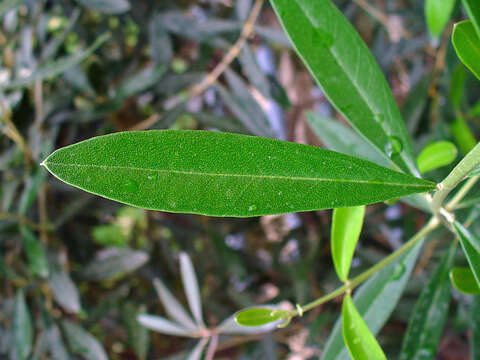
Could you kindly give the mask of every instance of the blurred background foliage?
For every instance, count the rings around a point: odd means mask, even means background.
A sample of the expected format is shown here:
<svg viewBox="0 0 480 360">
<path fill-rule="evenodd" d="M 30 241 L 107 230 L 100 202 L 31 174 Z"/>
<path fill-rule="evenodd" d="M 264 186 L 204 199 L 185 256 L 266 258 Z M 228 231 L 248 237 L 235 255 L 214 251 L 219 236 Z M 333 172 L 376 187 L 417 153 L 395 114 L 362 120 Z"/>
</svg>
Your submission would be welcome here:
<svg viewBox="0 0 480 360">
<path fill-rule="evenodd" d="M 181 305 L 192 300 L 184 294 L 178 260 L 182 252 L 188 253 L 196 270 L 205 323 L 212 329 L 239 309 L 256 304 L 280 304 L 285 308 L 321 296 L 339 286 L 330 257 L 329 239 L 331 211 L 323 211 L 246 219 L 213 218 L 147 211 L 131 208 L 82 192 L 50 177 L 38 164 L 55 149 L 97 135 L 134 129 L 211 129 L 263 136 L 356 151 L 357 142 L 343 119 L 334 110 L 293 51 L 268 2 L 248 0 L 178 0 L 142 1 L 110 0 L 3 0 L 0 4 L 0 148 L 0 359 L 150 359 L 183 358 L 200 359 L 200 354 L 190 352 L 198 341 L 149 331 L 136 321 L 139 313 L 165 315 L 152 281 L 159 277 Z M 443 37 L 433 40 L 426 29 L 422 2 L 410 0 L 335 1 L 370 47 L 390 83 L 418 153 L 429 142 L 447 139 L 457 144 L 460 154 L 467 152 L 479 133 L 480 107 L 478 81 L 458 62 L 450 42 L 451 22 Z M 303 319 L 271 333 L 224 336 L 217 339 L 215 359 L 311 359 L 320 356 L 341 304 L 339 298 L 307 314 Z M 364 227 L 353 264 L 353 275 L 367 268 L 398 247 L 426 221 L 426 214 L 401 202 L 369 206 Z M 448 248 L 449 237 L 437 230 L 426 244 L 407 288 L 379 339 L 389 358 L 394 358 L 416 299 Z M 438 359 L 467 359 L 472 298 L 452 290 L 453 299 L 438 353 Z M 426 177 L 439 182 L 448 172 L 449 167 L 429 172 Z M 462 8 L 457 4 L 453 18 L 465 19 Z M 477 190 L 467 201 L 476 202 L 480 194 Z M 476 220 L 477 207 L 467 213 Z M 472 221 L 472 229 L 478 229 L 480 222 Z"/>
</svg>

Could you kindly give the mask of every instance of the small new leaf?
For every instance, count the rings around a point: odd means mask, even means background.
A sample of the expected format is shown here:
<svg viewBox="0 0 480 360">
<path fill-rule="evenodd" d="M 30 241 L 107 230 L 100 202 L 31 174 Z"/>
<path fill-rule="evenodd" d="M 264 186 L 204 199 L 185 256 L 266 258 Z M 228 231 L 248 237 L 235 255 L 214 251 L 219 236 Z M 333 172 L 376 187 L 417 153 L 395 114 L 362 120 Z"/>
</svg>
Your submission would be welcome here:
<svg viewBox="0 0 480 360">
<path fill-rule="evenodd" d="M 440 36 L 451 17 L 452 13 L 456 0 L 427 0 L 425 3 L 425 13 L 427 25 L 430 32 L 435 38 Z"/>
<path fill-rule="evenodd" d="M 426 146 L 420 153 L 417 158 L 417 165 L 420 172 L 423 173 L 448 165 L 454 161 L 458 153 L 456 146 L 452 143 L 447 141 L 437 141 Z"/>
<path fill-rule="evenodd" d="M 454 287 L 460 292 L 467 294 L 475 295 L 476 294 L 480 294 L 480 287 L 472 272 L 470 268 L 464 267 L 454 267 L 449 274 L 450 279 Z"/>
<path fill-rule="evenodd" d="M 335 268 L 338 276 L 341 281 L 345 281 L 347 280 L 355 248 L 359 238 L 363 223 L 365 212 L 365 206 L 360 206 L 356 207 L 336 208 L 333 212 L 331 234 L 331 240 L 332 256 Z"/>
<path fill-rule="evenodd" d="M 239 325 L 252 327 L 259 326 L 271 323 L 280 320 L 287 320 L 290 316 L 288 312 L 283 310 L 278 310 L 266 308 L 248 308 L 250 309 L 243 310 L 237 313 L 235 317 L 235 320 Z"/>
<path fill-rule="evenodd" d="M 362 318 L 355 306 L 350 295 L 346 295 L 343 301 L 342 312 L 343 336 L 350 354 L 354 360 L 379 360 L 386 359 L 386 356 L 365 322 Z"/>
</svg>

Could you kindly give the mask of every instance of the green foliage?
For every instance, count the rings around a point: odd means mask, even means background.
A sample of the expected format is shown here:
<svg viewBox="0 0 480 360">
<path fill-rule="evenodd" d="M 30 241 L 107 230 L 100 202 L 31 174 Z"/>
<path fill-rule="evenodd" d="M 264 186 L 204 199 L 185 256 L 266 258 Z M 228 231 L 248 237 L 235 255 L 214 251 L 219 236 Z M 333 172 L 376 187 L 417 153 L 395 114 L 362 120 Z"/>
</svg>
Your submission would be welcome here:
<svg viewBox="0 0 480 360">
<path fill-rule="evenodd" d="M 67 183 L 93 193 L 128 204 L 145 208 L 174 212 L 185 212 L 217 216 L 253 216 L 368 204 L 415 193 L 425 192 L 434 189 L 433 183 L 389 170 L 365 161 L 315 147 L 263 138 L 224 133 L 187 131 L 152 131 L 148 132 L 124 132 L 95 138 L 58 150 L 48 157 L 43 164 L 53 174 Z"/>
<path fill-rule="evenodd" d="M 478 1 L 472 0 L 462 0 L 462 3 L 474 25 L 477 32 L 477 34 L 480 38 L 480 5 Z"/>
<path fill-rule="evenodd" d="M 238 324 L 244 326 L 259 326 L 285 319 L 289 312 L 284 311 L 265 308 L 252 308 L 250 309 L 243 310 L 236 314 L 235 319 Z"/>
<path fill-rule="evenodd" d="M 445 27 L 451 18 L 452 12 L 456 3 L 456 0 L 446 0 L 442 1 L 434 0 L 425 0 L 425 10 L 426 22 L 429 30 L 431 34 L 435 37 L 439 37 L 442 33 Z"/>
<path fill-rule="evenodd" d="M 451 164 L 456 158 L 458 152 L 456 146 L 450 142 L 446 141 L 439 141 L 430 144 L 423 148 L 417 158 L 417 165 L 420 172 L 423 173 Z"/>
<path fill-rule="evenodd" d="M 478 286 L 480 286 L 480 238 L 470 232 L 463 226 L 459 223 L 455 221 L 454 226 L 460 240 L 461 245 L 469 264 L 473 274 Z"/>
<path fill-rule="evenodd" d="M 455 267 L 450 270 L 450 279 L 455 288 L 462 293 L 475 295 L 476 294 L 480 294 L 480 287 L 473 273 L 470 268 L 464 267 Z"/>
<path fill-rule="evenodd" d="M 272 3 L 281 22 L 299 54 L 331 102 L 346 119 L 354 126 L 357 131 L 371 142 L 383 156 L 392 161 L 401 169 L 413 174 L 417 173 L 413 157 L 413 150 L 403 121 L 388 84 L 368 48 L 348 21 L 330 0 L 321 1 L 309 0 L 273 0 Z"/>
<path fill-rule="evenodd" d="M 452 41 L 457 54 L 460 59 L 475 75 L 480 80 L 480 36 L 478 34 L 472 21 L 466 20 L 455 24 L 452 36 Z"/>
<path fill-rule="evenodd" d="M 355 306 L 350 295 L 346 295 L 343 301 L 342 310 L 343 335 L 348 348 L 351 355 L 354 360 L 364 360 L 373 359 L 377 360 L 386 359 L 386 357 L 375 338 L 371 333 Z"/>
<path fill-rule="evenodd" d="M 362 228 L 365 212 L 365 206 L 357 206 L 359 207 L 338 208 L 334 209 L 333 213 L 331 231 L 331 237 L 332 257 L 337 274 L 340 280 L 345 281 L 348 279 L 348 275 L 355 248 Z"/>
</svg>

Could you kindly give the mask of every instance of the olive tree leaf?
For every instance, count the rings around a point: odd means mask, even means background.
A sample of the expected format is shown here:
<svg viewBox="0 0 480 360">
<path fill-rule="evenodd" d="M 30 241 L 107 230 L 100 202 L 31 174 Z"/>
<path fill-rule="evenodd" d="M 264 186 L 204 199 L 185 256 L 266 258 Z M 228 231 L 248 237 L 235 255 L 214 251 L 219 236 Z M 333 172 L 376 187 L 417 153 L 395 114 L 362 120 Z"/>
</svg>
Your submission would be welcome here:
<svg viewBox="0 0 480 360">
<path fill-rule="evenodd" d="M 108 357 L 100 341 L 80 326 L 69 320 L 65 320 L 61 323 L 70 348 L 73 353 L 80 355 L 87 360 L 108 360 Z"/>
<path fill-rule="evenodd" d="M 446 141 L 437 141 L 426 146 L 420 153 L 417 158 L 417 163 L 419 171 L 423 173 L 448 165 L 454 161 L 457 156 L 458 152 L 456 147 L 453 143 Z"/>
<path fill-rule="evenodd" d="M 480 250 L 479 252 L 480 244 L 480 239 L 465 228 L 464 226 L 457 222 L 455 222 L 454 225 L 455 230 L 460 240 L 461 245 L 474 276 L 477 282 L 477 285 L 480 286 Z"/>
<path fill-rule="evenodd" d="M 288 312 L 283 310 L 278 310 L 270 308 L 264 307 L 253 307 L 243 310 L 239 311 L 235 316 L 235 322 L 242 326 L 257 327 L 275 322 L 276 322 L 285 318 L 288 316 Z"/>
<path fill-rule="evenodd" d="M 400 169 L 413 174 L 418 174 L 413 156 L 412 146 L 398 108 L 388 83 L 367 46 L 349 22 L 330 0 L 272 0 L 273 6 L 281 22 L 297 51 L 331 102 L 353 126 L 357 131 L 370 141 L 387 160 L 392 160 Z"/>
<path fill-rule="evenodd" d="M 193 265 L 188 255 L 182 252 L 180 255 L 180 268 L 184 289 L 190 309 L 195 319 L 196 323 L 200 326 L 204 327 L 205 325 L 203 319 L 201 298 L 198 283 Z"/>
<path fill-rule="evenodd" d="M 347 207 L 334 209 L 333 213 L 331 231 L 331 248 L 334 265 L 338 276 L 341 281 L 345 281 L 348 279 L 348 275 L 355 248 L 359 238 L 363 223 L 365 212 L 365 206 L 358 206 L 356 207 Z"/>
<path fill-rule="evenodd" d="M 140 314 L 137 318 L 140 324 L 149 329 L 155 331 L 165 334 L 177 336 L 194 337 L 198 336 L 198 332 L 194 332 L 186 328 L 181 325 L 159 316 L 152 315 L 146 314 Z"/>
<path fill-rule="evenodd" d="M 447 316 L 451 294 L 450 285 L 448 278 L 449 271 L 453 263 L 456 248 L 456 244 L 453 244 L 445 255 L 442 261 L 437 267 L 427 285 L 422 292 L 412 312 L 403 341 L 401 353 L 399 357 L 400 360 L 416 360 L 420 359 L 425 360 L 434 358 Z"/>
<path fill-rule="evenodd" d="M 353 298 L 355 305 L 363 319 L 364 319 L 373 335 L 376 335 L 384 325 L 395 308 L 406 285 L 409 279 L 422 245 L 421 241 L 396 262 L 394 262 L 383 268 L 362 285 L 356 292 Z M 350 360 L 343 338 L 341 317 L 336 322 L 323 350 L 321 360 Z"/>
<path fill-rule="evenodd" d="M 32 350 L 33 336 L 33 326 L 31 316 L 25 298 L 23 290 L 18 290 L 14 301 L 13 320 L 13 345 L 16 351 L 16 356 L 18 360 L 27 360 Z"/>
<path fill-rule="evenodd" d="M 456 0 L 444 0 L 440 1 L 436 0 L 426 0 L 425 5 L 425 13 L 427 25 L 430 32 L 434 37 L 439 37 L 450 19 L 453 11 Z"/>
<path fill-rule="evenodd" d="M 377 360 L 386 359 L 386 356 L 365 322 L 362 318 L 355 306 L 350 295 L 348 294 L 343 298 L 342 313 L 342 322 L 343 334 L 345 342 L 353 359 L 356 360 Z"/>
<path fill-rule="evenodd" d="M 452 35 L 452 39 L 453 45 L 456 51 L 457 55 L 467 68 L 474 73 L 477 78 L 480 79 L 480 35 L 477 33 L 472 21 L 466 20 L 455 24 Z"/>
<path fill-rule="evenodd" d="M 468 14 L 474 25 L 477 32 L 477 34 L 480 38 L 480 3 L 476 0 L 462 0 L 463 5 L 467 11 Z"/>
<path fill-rule="evenodd" d="M 200 131 L 165 130 L 155 131 L 118 133 L 94 138 L 57 150 L 42 163 L 49 171 L 62 181 L 92 193 L 127 204 L 148 209 L 219 216 L 245 217 L 361 205 L 382 201 L 415 193 L 427 192 L 436 188 L 434 183 L 390 170 L 366 161 L 316 147 L 271 139 L 236 134 Z"/>
<path fill-rule="evenodd" d="M 459 291 L 466 294 L 480 294 L 480 286 L 477 281 L 473 273 L 470 268 L 466 267 L 453 267 L 449 274 L 450 279 L 454 287 Z"/>
</svg>

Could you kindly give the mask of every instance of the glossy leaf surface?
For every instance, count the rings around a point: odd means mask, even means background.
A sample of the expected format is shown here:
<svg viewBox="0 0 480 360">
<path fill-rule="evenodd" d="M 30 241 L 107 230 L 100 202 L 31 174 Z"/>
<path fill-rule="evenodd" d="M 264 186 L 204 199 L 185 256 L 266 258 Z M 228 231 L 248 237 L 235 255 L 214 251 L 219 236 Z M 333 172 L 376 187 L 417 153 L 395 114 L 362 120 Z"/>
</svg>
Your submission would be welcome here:
<svg viewBox="0 0 480 360">
<path fill-rule="evenodd" d="M 362 205 L 399 197 L 410 194 L 430 191 L 436 187 L 433 183 L 387 169 L 363 160 L 315 147 L 270 139 L 235 134 L 200 131 L 165 130 L 161 131 L 132 132 L 118 133 L 91 139 L 56 151 L 45 160 L 44 164 L 51 173 L 67 183 L 107 198 L 143 208 L 174 212 L 183 212 L 217 216 L 232 216 L 243 217 Z"/>
<path fill-rule="evenodd" d="M 336 208 L 333 212 L 331 232 L 331 246 L 333 262 L 338 276 L 341 281 L 345 281 L 348 279 L 348 275 L 357 242 L 359 238 L 363 223 L 365 212 L 365 206 L 354 207 Z"/>
<path fill-rule="evenodd" d="M 454 267 L 450 272 L 449 276 L 452 283 L 457 290 L 463 293 L 470 294 L 480 294 L 480 287 L 472 272 L 470 268 L 464 267 Z"/>
<path fill-rule="evenodd" d="M 391 159 L 398 167 L 413 174 L 417 174 L 412 148 L 407 132 L 391 90 L 369 49 L 349 22 L 330 0 L 272 0 L 271 2 L 282 24 L 300 56 L 306 64 L 330 101 L 358 131 L 372 143 L 387 159 Z"/>
<path fill-rule="evenodd" d="M 475 75 L 480 80 L 480 37 L 477 33 L 472 21 L 466 20 L 455 24 L 452 35 L 452 41 L 457 54 L 460 59 Z"/>
<path fill-rule="evenodd" d="M 359 313 L 354 304 L 350 295 L 346 295 L 343 300 L 342 311 L 343 337 L 351 355 L 354 360 L 375 360 L 386 359 L 386 357 L 378 343 Z"/>
<path fill-rule="evenodd" d="M 458 152 L 456 147 L 453 143 L 446 141 L 437 141 L 426 146 L 420 153 L 417 158 L 417 163 L 419 171 L 423 173 L 448 165 L 454 161 L 456 157 Z"/>
<path fill-rule="evenodd" d="M 455 222 L 454 225 L 456 231 L 459 237 L 461 245 L 476 281 L 478 286 L 480 286 L 480 250 L 479 252 L 480 244 L 480 239 L 475 235 L 465 228 L 464 226 L 457 222 Z"/>
<path fill-rule="evenodd" d="M 440 36 L 451 17 L 452 13 L 456 0 L 426 0 L 425 5 L 425 13 L 427 25 L 430 32 L 435 38 Z"/>
<path fill-rule="evenodd" d="M 463 5 L 464 7 L 467 11 L 469 18 L 471 19 L 479 37 L 480 37 L 480 2 L 477 0 L 462 0 Z"/>
<path fill-rule="evenodd" d="M 402 360 L 433 359 L 437 350 L 439 341 L 447 318 L 449 305 L 451 294 L 448 278 L 449 271 L 453 263 L 456 248 L 456 244 L 453 244 L 445 255 L 442 261 L 437 267 L 417 301 L 408 324 L 407 331 L 403 339 L 402 350 L 399 359 Z"/>
<path fill-rule="evenodd" d="M 250 308 L 238 312 L 235 317 L 235 320 L 239 325 L 252 327 L 265 325 L 279 320 L 285 317 L 286 313 L 285 311 L 268 308 Z"/>
<path fill-rule="evenodd" d="M 353 298 L 356 307 L 372 333 L 376 335 L 384 325 L 395 308 L 409 279 L 422 245 L 422 242 L 416 245 L 397 261 L 390 264 L 381 270 L 364 283 L 356 292 Z M 321 360 L 351 360 L 343 339 L 341 317 L 336 322 L 323 350 Z"/>
</svg>

